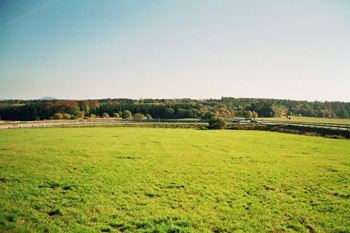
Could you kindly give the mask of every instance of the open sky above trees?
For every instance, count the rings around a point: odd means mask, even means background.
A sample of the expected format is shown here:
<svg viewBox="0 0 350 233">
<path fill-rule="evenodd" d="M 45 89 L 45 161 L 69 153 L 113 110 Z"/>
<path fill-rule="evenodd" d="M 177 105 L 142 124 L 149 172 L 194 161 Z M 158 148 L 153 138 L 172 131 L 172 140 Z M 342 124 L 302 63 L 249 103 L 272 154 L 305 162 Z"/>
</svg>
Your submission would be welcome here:
<svg viewBox="0 0 350 233">
<path fill-rule="evenodd" d="M 61 99 L 140 98 L 192 98 L 196 99 L 219 98 L 223 96 L 304 100 L 335 101 L 350 102 L 349 88 L 350 84 L 350 1 L 301 0 L 277 1 L 231 0 L 206 1 L 198 0 L 151 1 L 137 0 L 101 0 L 0 0 L 0 99 L 37 99 L 48 95 Z"/>
</svg>

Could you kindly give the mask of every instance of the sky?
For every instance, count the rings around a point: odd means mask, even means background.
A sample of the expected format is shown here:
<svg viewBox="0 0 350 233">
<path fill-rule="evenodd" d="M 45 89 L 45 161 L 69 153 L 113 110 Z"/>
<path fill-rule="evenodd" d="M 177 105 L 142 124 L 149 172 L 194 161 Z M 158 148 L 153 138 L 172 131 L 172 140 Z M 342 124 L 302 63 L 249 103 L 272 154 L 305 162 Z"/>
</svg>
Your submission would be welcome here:
<svg viewBox="0 0 350 233">
<path fill-rule="evenodd" d="M 10 0 L 0 0 L 0 99 L 37 99 L 47 96 L 63 99 L 140 98 L 183 98 L 202 99 L 227 97 L 266 98 L 316 101 L 339 101 L 350 102 L 350 0 L 214 0 Z"/>
</svg>

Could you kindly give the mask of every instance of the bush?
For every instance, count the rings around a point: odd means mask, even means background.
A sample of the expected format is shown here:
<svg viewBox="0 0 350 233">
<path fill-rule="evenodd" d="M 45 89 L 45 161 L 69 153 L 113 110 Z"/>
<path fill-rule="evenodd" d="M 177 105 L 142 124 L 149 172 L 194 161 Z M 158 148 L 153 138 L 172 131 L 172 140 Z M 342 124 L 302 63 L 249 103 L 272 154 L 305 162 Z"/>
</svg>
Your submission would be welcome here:
<svg viewBox="0 0 350 233">
<path fill-rule="evenodd" d="M 152 117 L 150 114 L 146 114 L 145 117 L 147 117 L 145 118 L 149 120 L 153 118 Z"/>
<path fill-rule="evenodd" d="M 131 118 L 132 117 L 132 113 L 128 110 L 124 110 L 122 114 L 122 118 L 124 119 Z"/>
<path fill-rule="evenodd" d="M 253 113 L 251 111 L 247 111 L 249 112 L 246 112 L 245 117 L 247 119 L 249 119 L 253 117 Z"/>
<path fill-rule="evenodd" d="M 56 113 L 53 115 L 53 119 L 57 119 L 55 120 L 59 119 L 63 119 L 63 115 L 60 113 Z"/>
<path fill-rule="evenodd" d="M 209 121 L 209 128 L 212 129 L 222 129 L 226 127 L 226 123 L 222 118 L 218 117 L 212 117 Z"/>
<path fill-rule="evenodd" d="M 108 113 L 103 113 L 102 116 L 102 118 L 109 118 L 109 117 Z"/>
<path fill-rule="evenodd" d="M 76 112 L 76 118 L 84 118 L 84 112 L 83 111 L 80 111 Z"/>
<path fill-rule="evenodd" d="M 144 115 L 140 113 L 135 113 L 137 114 L 134 114 L 133 118 L 139 120 L 145 119 L 145 116 Z"/>
<path fill-rule="evenodd" d="M 90 118 L 92 118 L 92 119 L 96 117 L 96 115 L 94 114 L 90 114 Z"/>
<path fill-rule="evenodd" d="M 118 118 L 120 118 L 120 115 L 117 113 L 113 113 L 113 117 Z"/>
<path fill-rule="evenodd" d="M 66 119 L 71 119 L 71 115 L 66 113 L 64 115 L 63 113 L 63 118 Z"/>
</svg>

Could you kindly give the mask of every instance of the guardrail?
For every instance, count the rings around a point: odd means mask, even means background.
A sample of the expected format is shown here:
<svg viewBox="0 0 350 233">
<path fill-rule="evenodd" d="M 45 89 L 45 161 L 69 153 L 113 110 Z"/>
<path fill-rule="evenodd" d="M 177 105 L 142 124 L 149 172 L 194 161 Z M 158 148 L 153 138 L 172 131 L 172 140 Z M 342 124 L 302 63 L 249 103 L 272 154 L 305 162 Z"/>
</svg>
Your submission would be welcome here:
<svg viewBox="0 0 350 233">
<path fill-rule="evenodd" d="M 5 127 L 0 127 L 0 129 L 24 128 L 41 127 L 63 126 L 86 125 L 93 125 L 116 124 L 143 123 L 182 123 L 187 124 L 192 123 L 196 124 L 201 123 L 208 123 L 208 120 L 193 120 L 171 119 L 161 119 L 142 119 L 141 120 L 135 119 L 96 119 L 96 121 L 75 121 L 70 122 L 56 121 L 37 121 L 7 122 Z M 322 128 L 341 130 L 349 131 L 350 125 L 346 124 L 321 123 L 313 122 L 307 122 L 285 121 L 260 121 L 257 123 L 268 125 L 289 125 L 309 127 Z M 228 124 L 232 124 L 232 120 L 226 120 Z M 244 122 L 241 124 L 248 124 L 250 123 Z"/>
<path fill-rule="evenodd" d="M 139 120 L 137 119 L 111 119 L 101 120 L 103 119 L 95 121 L 73 121 L 69 122 L 59 121 L 39 121 L 23 122 L 25 121 L 19 122 L 20 121 L 12 122 L 7 122 L 6 124 L 7 126 L 0 127 L 0 129 L 4 129 L 27 128 L 40 128 L 47 127 L 64 126 L 87 125 L 97 125 L 118 124 L 124 124 L 157 123 L 177 123 L 182 124 L 180 123 L 187 124 L 192 123 L 196 124 L 201 123 L 208 123 L 208 120 L 192 120 L 170 119 L 148 119 L 150 120 L 144 119 Z"/>
</svg>

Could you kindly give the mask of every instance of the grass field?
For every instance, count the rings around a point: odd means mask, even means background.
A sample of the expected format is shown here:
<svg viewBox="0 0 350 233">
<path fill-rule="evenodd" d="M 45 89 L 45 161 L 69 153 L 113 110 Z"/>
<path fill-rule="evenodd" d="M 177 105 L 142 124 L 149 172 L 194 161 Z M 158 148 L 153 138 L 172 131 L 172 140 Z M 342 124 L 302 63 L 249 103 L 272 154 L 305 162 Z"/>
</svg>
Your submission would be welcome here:
<svg viewBox="0 0 350 233">
<path fill-rule="evenodd" d="M 350 141 L 257 131 L 126 128 L 49 128 L 41 129 L 0 130 L 0 232 L 115 232 L 119 231 L 130 232 L 350 232 Z"/>
<path fill-rule="evenodd" d="M 340 119 L 322 118 L 310 117 L 306 117 L 290 116 L 291 119 L 290 120 L 285 117 L 278 117 L 264 118 L 265 121 L 291 121 L 304 122 L 308 122 L 325 123 L 344 124 L 350 124 L 350 119 Z M 262 118 L 260 117 L 256 119 L 258 120 L 262 120 Z"/>
</svg>

